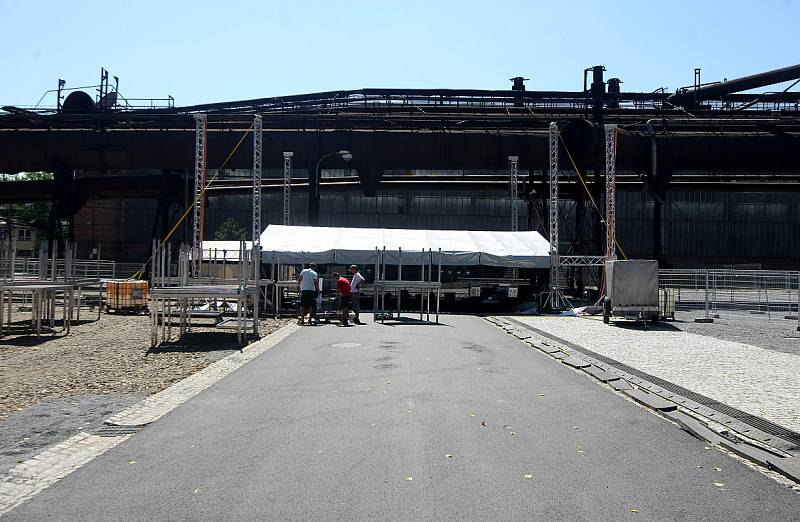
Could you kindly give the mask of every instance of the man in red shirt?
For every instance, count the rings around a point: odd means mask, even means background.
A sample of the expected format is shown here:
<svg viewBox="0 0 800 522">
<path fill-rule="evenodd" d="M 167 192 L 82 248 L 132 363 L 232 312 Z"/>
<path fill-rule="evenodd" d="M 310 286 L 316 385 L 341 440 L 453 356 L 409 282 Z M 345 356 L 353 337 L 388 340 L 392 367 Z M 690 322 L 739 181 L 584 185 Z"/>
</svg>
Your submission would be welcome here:
<svg viewBox="0 0 800 522">
<path fill-rule="evenodd" d="M 351 284 L 346 278 L 341 276 L 337 271 L 333 275 L 336 282 L 337 293 L 339 294 L 341 309 L 341 326 L 348 326 L 349 313 L 352 306 L 352 297 Z"/>
</svg>

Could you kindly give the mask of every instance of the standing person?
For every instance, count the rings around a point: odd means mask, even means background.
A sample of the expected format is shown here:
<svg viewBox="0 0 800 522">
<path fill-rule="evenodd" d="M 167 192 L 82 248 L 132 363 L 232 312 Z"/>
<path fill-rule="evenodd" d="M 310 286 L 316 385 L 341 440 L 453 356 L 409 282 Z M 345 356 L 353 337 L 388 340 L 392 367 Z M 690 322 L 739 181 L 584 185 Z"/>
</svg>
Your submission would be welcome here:
<svg viewBox="0 0 800 522">
<path fill-rule="evenodd" d="M 337 271 L 333 275 L 336 282 L 336 288 L 340 299 L 341 317 L 341 326 L 348 326 L 349 312 L 351 308 L 352 298 L 351 283 L 346 278 L 341 276 Z"/>
<path fill-rule="evenodd" d="M 357 265 L 353 264 L 350 268 L 350 272 L 352 273 L 351 287 L 352 299 L 352 309 L 354 313 L 354 324 L 360 325 L 365 324 L 360 321 L 359 315 L 360 309 L 360 298 L 361 284 L 366 280 L 360 273 Z"/>
<path fill-rule="evenodd" d="M 299 281 L 301 293 L 300 306 L 300 316 L 298 324 L 303 325 L 306 313 L 310 313 L 309 324 L 313 321 L 316 324 L 316 307 L 318 274 L 315 270 L 317 265 L 310 263 L 308 267 L 301 271 L 299 277 Z"/>
</svg>

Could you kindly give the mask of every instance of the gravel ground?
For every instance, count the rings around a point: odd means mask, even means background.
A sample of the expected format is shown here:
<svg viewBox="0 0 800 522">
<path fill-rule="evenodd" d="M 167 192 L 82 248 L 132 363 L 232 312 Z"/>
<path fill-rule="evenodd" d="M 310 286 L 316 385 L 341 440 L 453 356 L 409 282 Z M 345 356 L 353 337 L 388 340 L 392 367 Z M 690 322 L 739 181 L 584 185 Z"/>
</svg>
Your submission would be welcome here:
<svg viewBox="0 0 800 522">
<path fill-rule="evenodd" d="M 656 327 L 644 328 L 631 322 L 620 322 L 610 326 L 603 324 L 600 317 L 545 317 L 516 317 L 536 328 L 623 363 L 749 413 L 762 417 L 792 430 L 800 432 L 800 356 L 681 330 L 682 324 L 663 323 Z"/>
<path fill-rule="evenodd" d="M 149 316 L 103 315 L 96 321 L 85 322 L 73 327 L 70 334 L 44 335 L 38 339 L 33 336 L 11 335 L 0 338 L 0 374 L 4 375 L 0 383 L 0 420 L 14 412 L 44 400 L 79 395 L 122 393 L 154 393 L 167 387 L 237 349 L 235 335 L 208 327 L 196 327 L 180 341 L 165 343 L 153 350 L 149 348 Z M 263 337 L 287 323 L 283 320 L 267 319 L 261 322 L 260 332 Z"/>
<path fill-rule="evenodd" d="M 780 352 L 800 355 L 800 334 L 797 330 L 797 320 L 769 319 L 765 316 L 753 315 L 724 315 L 719 318 L 715 318 L 713 323 L 695 323 L 693 318 L 703 316 L 701 314 L 686 312 L 676 312 L 676 322 L 670 323 L 682 331 L 708 336 L 723 340 L 738 342 Z"/>
<path fill-rule="evenodd" d="M 70 334 L 44 335 L 38 339 L 28 335 L 7 335 L 0 340 L 0 474 L 45 448 L 83 431 L 91 431 L 101 426 L 105 419 L 150 394 L 161 390 L 237 350 L 235 335 L 217 330 L 212 327 L 196 327 L 181 340 L 163 344 L 155 349 L 149 349 L 149 316 L 102 315 L 98 321 L 85 321 L 73 326 Z M 260 335 L 265 336 L 286 324 L 285 320 L 266 319 L 260 322 Z M 19 327 L 26 314 L 14 314 L 15 327 Z"/>
</svg>

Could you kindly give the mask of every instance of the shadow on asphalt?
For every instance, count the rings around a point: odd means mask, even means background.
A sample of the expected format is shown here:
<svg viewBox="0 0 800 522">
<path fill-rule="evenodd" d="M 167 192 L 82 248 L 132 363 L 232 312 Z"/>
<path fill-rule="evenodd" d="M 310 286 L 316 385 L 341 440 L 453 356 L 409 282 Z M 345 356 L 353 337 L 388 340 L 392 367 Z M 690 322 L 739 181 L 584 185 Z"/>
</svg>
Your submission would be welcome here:
<svg viewBox="0 0 800 522">
<path fill-rule="evenodd" d="M 440 326 L 448 327 L 452 328 L 452 326 L 441 322 L 439 323 L 429 322 L 424 320 L 420 320 L 411 318 L 394 318 L 386 320 L 386 322 L 382 322 L 379 320 L 375 321 L 375 324 L 392 327 L 410 325 L 427 326 L 442 327 Z"/>
</svg>

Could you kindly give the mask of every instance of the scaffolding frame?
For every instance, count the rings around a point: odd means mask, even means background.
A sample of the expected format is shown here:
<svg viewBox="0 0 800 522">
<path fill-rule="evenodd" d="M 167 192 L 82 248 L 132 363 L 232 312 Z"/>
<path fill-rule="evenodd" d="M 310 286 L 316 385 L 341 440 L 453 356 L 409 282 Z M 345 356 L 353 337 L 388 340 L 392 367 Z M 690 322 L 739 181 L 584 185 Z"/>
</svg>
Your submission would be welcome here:
<svg viewBox="0 0 800 522">
<path fill-rule="evenodd" d="M 439 325 L 440 299 L 441 293 L 442 253 L 440 248 L 437 252 L 437 279 L 433 280 L 433 272 L 434 262 L 432 249 L 422 250 L 420 255 L 421 279 L 417 280 L 403 280 L 402 275 L 403 261 L 403 253 L 402 248 L 398 248 L 397 261 L 398 275 L 396 280 L 386 280 L 387 257 L 385 247 L 380 251 L 376 246 L 375 253 L 375 279 L 372 285 L 368 285 L 373 291 L 373 321 L 384 323 L 389 313 L 386 307 L 386 294 L 396 293 L 396 318 L 400 320 L 402 311 L 402 291 L 408 291 L 420 294 L 420 305 L 419 320 Z M 431 304 L 432 294 L 435 294 L 435 320 L 431 322 Z M 395 312 L 391 311 L 390 319 L 395 317 Z"/>
<path fill-rule="evenodd" d="M 253 132 L 252 246 L 248 250 L 244 241 L 239 242 L 238 271 L 236 279 L 214 278 L 209 272 L 206 278 L 202 278 L 204 210 L 207 166 L 207 143 L 208 119 L 206 114 L 196 114 L 194 227 L 191 247 L 180 244 L 176 268 L 173 272 L 172 255 L 172 244 L 154 240 L 150 292 L 151 347 L 172 338 L 172 319 L 178 316 L 180 337 L 191 330 L 191 317 L 209 317 L 205 310 L 194 309 L 197 301 L 230 303 L 235 302 L 236 317 L 218 322 L 216 328 L 235 330 L 238 344 L 243 346 L 248 329 L 257 337 L 259 330 L 258 314 L 260 293 L 261 251 L 260 246 L 261 224 L 261 198 L 263 147 L 263 130 L 262 115 L 254 115 Z M 252 302 L 252 316 L 248 318 L 248 308 Z M 227 263 L 223 259 L 223 273 Z M 222 315 L 215 312 L 213 316 Z"/>
<path fill-rule="evenodd" d="M 219 322 L 217 328 L 234 330 L 240 346 L 244 344 L 248 330 L 252 329 L 252 334 L 258 336 L 258 298 L 260 291 L 258 284 L 259 262 L 255 261 L 255 250 L 248 250 L 242 240 L 239 246 L 237 279 L 223 281 L 193 277 L 192 271 L 195 261 L 195 250 L 181 244 L 174 272 L 172 261 L 172 244 L 157 242 L 153 250 L 159 253 L 153 261 L 150 288 L 151 347 L 172 339 L 173 319 L 178 318 L 179 338 L 191 330 L 192 318 L 208 317 L 209 313 L 195 308 L 197 301 L 212 301 L 216 305 L 219 300 L 230 303 L 235 302 L 235 317 Z M 252 302 L 252 317 L 248 317 L 248 306 Z"/>
<path fill-rule="evenodd" d="M 73 317 L 79 321 L 83 289 L 97 289 L 102 302 L 102 286 L 100 278 L 100 266 L 98 260 L 97 271 L 90 278 L 87 269 L 82 276 L 76 272 L 76 258 L 77 248 L 75 243 L 65 243 L 63 252 L 59 252 L 58 243 L 53 241 L 51 255 L 47 255 L 48 245 L 47 241 L 40 242 L 38 260 L 32 267 L 28 262 L 23 262 L 21 271 L 17 271 L 16 239 L 7 239 L 0 243 L 0 337 L 12 333 L 12 322 L 13 304 L 16 296 L 18 302 L 29 304 L 31 316 L 30 323 L 31 331 L 37 338 L 41 335 L 45 326 L 52 333 L 58 333 L 55 328 L 56 317 L 59 306 L 62 310 L 62 333 L 70 334 Z M 102 309 L 101 302 L 98 302 L 98 320 Z"/>
</svg>

